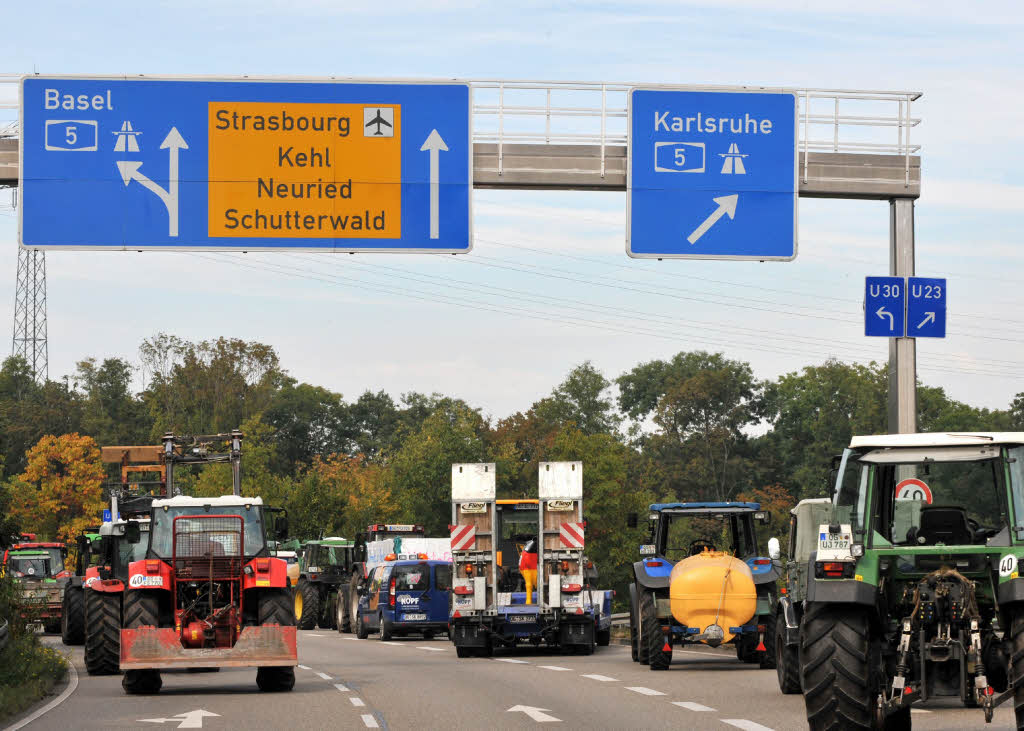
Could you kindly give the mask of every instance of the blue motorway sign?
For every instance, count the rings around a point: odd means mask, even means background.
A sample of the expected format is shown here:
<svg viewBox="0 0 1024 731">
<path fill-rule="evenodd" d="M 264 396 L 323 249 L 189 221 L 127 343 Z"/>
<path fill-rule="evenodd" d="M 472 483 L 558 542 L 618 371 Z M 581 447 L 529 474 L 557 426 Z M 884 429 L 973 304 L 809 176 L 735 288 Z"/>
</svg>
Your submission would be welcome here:
<svg viewBox="0 0 1024 731">
<path fill-rule="evenodd" d="M 907 284 L 907 337 L 927 337 L 944 338 L 946 334 L 946 305 L 947 299 L 946 278 L 932 278 L 910 277 Z"/>
<path fill-rule="evenodd" d="M 688 91 L 657 89 L 634 89 L 630 92 L 629 113 L 627 252 L 632 257 L 785 260 L 795 258 L 797 249 L 797 100 L 794 92 Z"/>
<path fill-rule="evenodd" d="M 21 107 L 20 241 L 25 246 L 58 249 L 311 249 L 315 250 L 465 252 L 471 248 L 472 149 L 470 88 L 466 83 L 416 83 L 71 77 L 24 77 Z"/>
<path fill-rule="evenodd" d="M 865 298 L 865 336 L 903 337 L 905 330 L 905 304 L 906 290 L 904 277 L 866 277 Z"/>
</svg>

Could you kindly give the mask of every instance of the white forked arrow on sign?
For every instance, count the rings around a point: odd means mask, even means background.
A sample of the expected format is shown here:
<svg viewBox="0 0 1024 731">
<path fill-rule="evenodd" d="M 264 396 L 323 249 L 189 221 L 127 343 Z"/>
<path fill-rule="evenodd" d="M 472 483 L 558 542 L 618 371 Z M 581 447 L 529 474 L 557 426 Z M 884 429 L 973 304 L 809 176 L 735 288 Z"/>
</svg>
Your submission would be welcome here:
<svg viewBox="0 0 1024 731">
<path fill-rule="evenodd" d="M 723 215 L 728 214 L 730 219 L 734 219 L 738 201 L 738 194 L 723 196 L 714 198 L 712 201 L 718 204 L 718 208 L 703 221 L 687 238 L 691 245 L 696 243 Z"/>
<path fill-rule="evenodd" d="M 540 723 L 551 722 L 561 722 L 561 719 L 551 716 L 544 712 L 549 709 L 547 709 L 518 705 L 508 709 L 507 712 L 523 712 L 536 722 Z"/>
<path fill-rule="evenodd" d="M 917 330 L 923 327 L 930 322 L 935 322 L 936 313 L 928 310 L 925 314 L 926 316 L 922 322 L 917 325 Z"/>
<path fill-rule="evenodd" d="M 143 163 L 139 161 L 117 161 L 116 165 L 126 186 L 134 179 L 159 197 L 167 209 L 169 218 L 169 236 L 176 237 L 178 233 L 178 154 L 180 149 L 188 149 L 188 145 L 175 127 L 173 127 L 161 144 L 159 149 L 169 149 L 169 169 L 168 190 L 165 190 L 138 170 Z"/>
<path fill-rule="evenodd" d="M 179 714 L 171 718 L 163 718 L 139 719 L 139 722 L 156 723 L 164 724 L 165 722 L 178 723 L 177 728 L 181 729 L 186 728 L 203 728 L 203 717 L 219 717 L 219 714 L 199 709 L 192 711 Z"/>
<path fill-rule="evenodd" d="M 437 130 L 433 129 L 419 151 L 429 151 L 430 155 L 430 239 L 439 239 L 439 152 L 449 149 Z"/>
<path fill-rule="evenodd" d="M 894 329 L 894 320 L 893 315 L 886 310 L 883 305 L 876 311 L 876 315 L 881 319 L 888 317 L 890 322 L 889 329 L 892 330 Z"/>
</svg>

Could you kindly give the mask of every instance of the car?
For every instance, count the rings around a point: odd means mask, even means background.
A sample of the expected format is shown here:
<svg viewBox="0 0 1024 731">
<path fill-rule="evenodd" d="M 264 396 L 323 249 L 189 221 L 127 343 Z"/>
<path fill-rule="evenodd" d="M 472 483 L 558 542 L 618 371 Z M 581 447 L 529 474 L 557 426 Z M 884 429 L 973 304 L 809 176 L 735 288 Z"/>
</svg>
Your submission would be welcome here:
<svg viewBox="0 0 1024 731">
<path fill-rule="evenodd" d="M 380 639 L 387 640 L 394 636 L 404 636 L 409 633 L 421 634 L 426 639 L 432 639 L 436 633 L 446 633 L 448 628 L 449 608 L 452 580 L 452 565 L 449 561 L 422 559 L 413 560 L 393 560 L 375 568 L 367 589 L 360 598 L 356 629 L 357 637 L 364 640 L 370 632 L 377 632 Z"/>
</svg>

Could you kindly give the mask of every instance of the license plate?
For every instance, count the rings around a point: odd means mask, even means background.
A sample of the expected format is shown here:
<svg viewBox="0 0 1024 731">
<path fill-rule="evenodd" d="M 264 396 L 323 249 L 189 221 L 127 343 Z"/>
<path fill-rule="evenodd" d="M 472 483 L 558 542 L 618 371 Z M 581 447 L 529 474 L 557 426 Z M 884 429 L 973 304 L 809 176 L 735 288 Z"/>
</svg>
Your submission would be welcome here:
<svg viewBox="0 0 1024 731">
<path fill-rule="evenodd" d="M 509 618 L 510 622 L 515 623 L 533 623 L 536 619 L 530 615 L 510 615 Z"/>
<path fill-rule="evenodd" d="M 404 620 L 409 621 L 423 621 L 427 618 L 425 613 L 413 613 L 404 615 Z"/>
<path fill-rule="evenodd" d="M 851 544 L 851 540 L 837 539 L 819 540 L 819 550 L 840 550 L 844 551 L 849 550 Z"/>
</svg>

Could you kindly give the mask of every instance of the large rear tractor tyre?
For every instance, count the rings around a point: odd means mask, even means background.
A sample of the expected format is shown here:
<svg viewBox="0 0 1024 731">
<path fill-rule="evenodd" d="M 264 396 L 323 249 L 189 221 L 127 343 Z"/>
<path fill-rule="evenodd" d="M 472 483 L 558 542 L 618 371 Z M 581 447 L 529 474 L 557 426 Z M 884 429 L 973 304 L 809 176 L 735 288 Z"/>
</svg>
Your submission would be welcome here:
<svg viewBox="0 0 1024 731">
<path fill-rule="evenodd" d="M 350 613 L 351 609 L 349 598 L 350 587 L 346 585 L 341 585 L 338 590 L 336 603 L 335 622 L 336 628 L 339 633 L 352 633 L 352 618 Z"/>
<path fill-rule="evenodd" d="M 640 639 L 642 646 L 646 646 L 650 669 L 656 671 L 667 670 L 671 664 L 672 656 L 671 646 L 665 649 L 667 643 L 657 617 L 654 597 L 650 592 L 645 592 L 641 595 L 640 608 L 642 627 L 642 635 Z"/>
<path fill-rule="evenodd" d="M 286 692 L 291 691 L 294 687 L 295 682 L 294 667 L 259 667 L 257 673 L 257 684 L 260 691 L 267 692 Z"/>
<path fill-rule="evenodd" d="M 276 624 L 285 627 L 295 626 L 295 619 L 292 609 L 292 603 L 287 589 L 269 589 L 261 592 L 258 599 L 258 622 L 260 626 Z"/>
<path fill-rule="evenodd" d="M 320 609 L 319 593 L 315 585 L 301 577 L 294 595 L 294 612 L 295 626 L 302 630 L 310 630 L 315 629 Z"/>
<path fill-rule="evenodd" d="M 359 613 L 359 608 L 360 596 L 358 590 L 360 579 L 358 571 L 351 578 L 348 589 L 348 598 L 350 623 L 352 628 L 351 631 L 355 632 L 355 627 Z"/>
<path fill-rule="evenodd" d="M 144 626 L 159 627 L 159 605 L 157 595 L 150 591 L 136 590 L 129 590 L 124 595 L 124 627 L 133 629 Z"/>
<path fill-rule="evenodd" d="M 800 680 L 799 646 L 787 646 L 785 641 L 786 625 L 785 619 L 781 616 L 776 616 L 774 638 L 774 647 L 776 659 L 776 668 L 780 691 L 784 694 L 796 694 L 801 692 Z"/>
<path fill-rule="evenodd" d="M 159 670 L 130 670 L 126 671 L 122 680 L 122 686 L 125 692 L 129 694 L 138 695 L 153 694 L 158 693 L 162 686 L 162 680 Z"/>
<path fill-rule="evenodd" d="M 62 640 L 65 645 L 82 645 L 84 641 L 84 590 L 79 587 L 68 587 L 65 591 L 62 603 L 62 611 L 61 628 Z"/>
<path fill-rule="evenodd" d="M 100 592 L 89 589 L 85 594 L 85 606 L 84 657 L 88 675 L 113 675 L 119 673 L 121 616 L 121 594 Z"/>
<path fill-rule="evenodd" d="M 765 649 L 757 652 L 760 669 L 775 669 L 777 660 L 775 644 L 776 642 L 776 634 L 775 629 L 776 619 L 775 615 L 766 615 L 758 618 L 758 624 L 763 624 L 765 627 L 763 642 Z"/>
<path fill-rule="evenodd" d="M 872 728 L 875 708 L 874 686 L 870 664 L 868 618 L 864 610 L 853 607 L 811 605 L 801 626 L 800 671 L 808 721 L 811 731 L 842 731 Z M 898 720 L 890 717 L 890 723 Z"/>
<path fill-rule="evenodd" d="M 638 589 L 637 616 L 636 634 L 637 644 L 637 661 L 644 665 L 649 664 L 649 649 L 647 644 L 644 639 L 644 621 L 642 609 L 644 605 L 645 600 L 653 601 L 653 597 L 646 591 Z"/>
<path fill-rule="evenodd" d="M 1024 678 L 1024 610 L 1018 608 L 1014 611 L 1010 626 L 1010 637 L 1012 644 L 1012 654 L 1010 659 L 1011 677 L 1016 679 Z M 1024 683 L 1017 682 L 1014 687 L 1014 697 L 1013 702 L 1017 729 L 1024 729 Z"/>
</svg>

